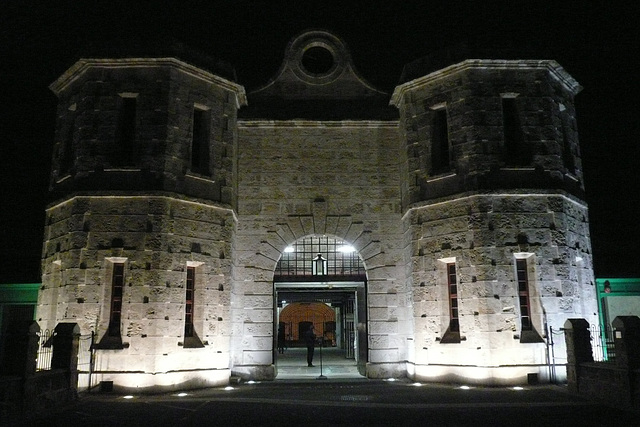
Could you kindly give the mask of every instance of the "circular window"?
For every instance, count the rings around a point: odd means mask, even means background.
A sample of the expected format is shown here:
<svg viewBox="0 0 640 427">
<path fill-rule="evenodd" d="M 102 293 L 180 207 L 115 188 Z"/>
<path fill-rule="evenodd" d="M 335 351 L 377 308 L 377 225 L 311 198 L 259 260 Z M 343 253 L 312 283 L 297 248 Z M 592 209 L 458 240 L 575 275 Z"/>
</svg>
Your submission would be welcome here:
<svg viewBox="0 0 640 427">
<path fill-rule="evenodd" d="M 334 64 L 334 58 L 332 53 L 326 48 L 318 46 L 314 46 L 306 50 L 302 56 L 301 63 L 305 70 L 313 74 L 324 74 L 330 71 Z"/>
</svg>

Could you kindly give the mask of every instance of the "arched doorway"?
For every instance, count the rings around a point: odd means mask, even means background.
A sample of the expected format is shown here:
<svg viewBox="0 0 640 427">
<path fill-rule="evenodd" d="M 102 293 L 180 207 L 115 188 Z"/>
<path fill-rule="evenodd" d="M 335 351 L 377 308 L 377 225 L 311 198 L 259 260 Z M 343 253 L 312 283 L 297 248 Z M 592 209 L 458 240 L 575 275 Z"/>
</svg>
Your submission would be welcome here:
<svg viewBox="0 0 640 427">
<path fill-rule="evenodd" d="M 366 275 L 362 261 L 353 247 L 340 239 L 324 236 L 308 236 L 287 247 L 277 265 L 274 275 L 274 301 L 276 320 L 274 327 L 274 361 L 278 370 L 278 376 L 296 377 L 296 372 L 305 377 L 315 374 L 306 369 L 305 348 L 302 337 L 309 325 L 313 324 L 322 347 L 316 354 L 314 361 L 323 362 L 324 374 L 340 376 L 345 372 L 351 372 L 355 375 L 366 375 L 367 352 L 367 318 Z"/>
</svg>

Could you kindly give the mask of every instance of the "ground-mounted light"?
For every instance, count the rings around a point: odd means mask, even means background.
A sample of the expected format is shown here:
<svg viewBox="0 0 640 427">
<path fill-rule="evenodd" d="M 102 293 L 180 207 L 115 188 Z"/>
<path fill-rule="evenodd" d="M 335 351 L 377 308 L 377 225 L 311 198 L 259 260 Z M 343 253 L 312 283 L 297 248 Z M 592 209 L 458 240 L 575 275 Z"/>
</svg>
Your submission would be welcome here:
<svg viewBox="0 0 640 427">
<path fill-rule="evenodd" d="M 413 384 L 412 382 L 412 386 L 414 386 L 419 387 L 423 385 L 423 384 L 418 382 L 414 382 Z"/>
<path fill-rule="evenodd" d="M 385 380 L 389 382 L 393 382 L 398 381 L 394 378 L 389 378 Z"/>
<path fill-rule="evenodd" d="M 517 391 L 524 390 L 524 388 L 520 386 L 514 386 L 512 389 Z"/>
<path fill-rule="evenodd" d="M 188 396 L 188 393 L 182 392 L 180 393 L 178 393 L 177 396 L 179 397 L 183 397 Z"/>
<path fill-rule="evenodd" d="M 463 385 L 459 387 L 460 389 L 465 390 L 469 390 L 472 388 L 466 385 Z"/>
<path fill-rule="evenodd" d="M 234 390 L 234 387 L 230 386 L 227 386 L 223 389 L 227 391 Z"/>
<path fill-rule="evenodd" d="M 132 399 L 135 397 L 132 395 L 126 395 L 121 398 L 125 399 Z"/>
</svg>

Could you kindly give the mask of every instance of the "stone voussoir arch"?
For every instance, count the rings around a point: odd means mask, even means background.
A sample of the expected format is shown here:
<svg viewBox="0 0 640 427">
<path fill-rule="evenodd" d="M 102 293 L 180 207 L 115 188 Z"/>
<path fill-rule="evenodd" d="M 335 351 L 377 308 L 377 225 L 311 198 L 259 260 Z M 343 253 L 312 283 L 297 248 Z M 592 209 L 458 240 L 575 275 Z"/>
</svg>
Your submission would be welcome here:
<svg viewBox="0 0 640 427">
<path fill-rule="evenodd" d="M 269 258 L 273 260 L 272 277 L 275 269 L 286 248 L 291 245 L 313 236 L 325 236 L 339 240 L 354 247 L 369 276 L 369 269 L 383 264 L 384 251 L 380 241 L 373 239 L 372 232 L 366 228 L 363 222 L 355 220 L 352 215 L 288 215 L 285 221 L 277 223 L 275 227 L 269 231 L 265 244 L 269 247 L 271 254 Z"/>
</svg>

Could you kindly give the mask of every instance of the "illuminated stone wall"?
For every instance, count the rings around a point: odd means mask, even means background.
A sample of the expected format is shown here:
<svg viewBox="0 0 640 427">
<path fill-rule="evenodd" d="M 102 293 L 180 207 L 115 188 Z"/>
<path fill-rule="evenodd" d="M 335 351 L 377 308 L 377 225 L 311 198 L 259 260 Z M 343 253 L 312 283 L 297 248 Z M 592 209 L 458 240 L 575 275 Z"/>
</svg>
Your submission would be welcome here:
<svg viewBox="0 0 640 427">
<path fill-rule="evenodd" d="M 173 58 L 133 59 L 84 59 L 79 61 L 50 86 L 59 98 L 50 187 L 53 198 L 63 198 L 75 191 L 167 191 L 232 206 L 236 203 L 233 186 L 236 110 L 247 101 L 241 87 L 209 72 Z M 210 166 L 208 173 L 192 170 L 190 145 L 192 137 L 192 121 L 195 108 L 204 109 L 209 117 L 210 127 Z M 118 150 L 119 129 L 123 101 L 134 98 L 136 127 L 134 141 L 127 154 Z"/>
<path fill-rule="evenodd" d="M 309 235 L 326 235 L 338 237 L 354 245 L 367 268 L 369 308 L 369 355 L 370 369 L 386 369 L 386 363 L 394 366 L 392 372 L 402 369 L 407 356 L 405 342 L 411 334 L 411 322 L 409 296 L 402 268 L 402 226 L 399 202 L 399 148 L 396 123 L 379 123 L 294 121 L 273 123 L 241 119 L 239 125 L 239 183 L 238 230 L 235 245 L 237 264 L 234 289 L 237 331 L 262 324 L 261 333 L 252 336 L 237 334 L 243 340 L 236 343 L 234 365 L 239 372 L 244 372 L 244 365 L 260 364 L 269 369 L 272 362 L 273 324 L 273 273 L 276 262 L 287 245 Z"/>
<path fill-rule="evenodd" d="M 398 132 L 397 111 L 388 105 L 389 95 L 376 90 L 358 75 L 345 45 L 333 35 L 323 31 L 312 31 L 295 37 L 285 49 L 283 64 L 274 78 L 264 86 L 249 93 L 247 107 L 240 110 L 238 128 L 238 229 L 235 242 L 236 264 L 233 293 L 234 333 L 232 364 L 239 375 L 262 378 L 273 377 L 273 270 L 285 247 L 299 239 L 312 235 L 326 235 L 342 239 L 357 248 L 367 270 L 368 324 L 361 327 L 368 329 L 367 375 L 382 377 L 403 375 L 407 356 L 407 340 L 413 334 L 409 290 L 403 265 L 400 191 L 402 147 Z M 321 49 L 330 61 L 324 64 L 305 63 L 305 53 L 312 48 Z M 247 333 L 248 329 L 260 331 L 254 334 Z"/>
<path fill-rule="evenodd" d="M 123 348 L 97 351 L 96 370 L 130 371 L 132 367 L 149 372 L 210 367 L 226 367 L 229 351 L 229 286 L 231 240 L 234 224 L 230 210 L 164 197 L 115 196 L 111 197 L 79 196 L 48 209 L 47 216 L 43 284 L 39 300 L 38 319 L 45 328 L 51 329 L 59 322 L 78 322 L 83 335 L 95 331 L 98 344 L 106 334 L 110 306 L 111 266 L 112 262 L 123 262 L 125 266 L 121 331 Z M 184 300 L 187 265 L 197 266 L 195 306 L 195 330 L 205 347 L 198 355 L 190 354 L 188 363 L 183 355 L 194 349 L 184 349 Z M 114 239 L 122 239 L 121 243 L 114 244 Z M 194 243 L 200 246 L 194 251 Z"/>
<path fill-rule="evenodd" d="M 234 181 L 235 125 L 236 111 L 245 98 L 242 88 L 215 75 L 174 59 L 80 60 L 51 86 L 60 99 L 50 192 L 54 201 L 47 209 L 43 255 L 43 277 L 36 317 L 44 329 L 53 329 L 58 322 L 78 322 L 85 340 L 95 332 L 96 355 L 92 382 L 113 381 L 116 386 L 143 389 L 161 386 L 172 388 L 224 384 L 228 381 L 231 328 L 230 311 L 232 248 L 236 225 Z M 209 170 L 192 170 L 191 155 L 193 113 L 196 108 L 207 112 L 209 123 Z M 108 336 L 114 264 L 124 263 L 124 281 L 119 339 Z M 129 154 L 117 149 L 124 98 L 135 98 L 135 133 Z M 188 266 L 195 269 L 194 323 L 195 339 L 185 340 L 185 286 Z M 87 378 L 81 374 L 80 387 L 86 387 Z"/>
<path fill-rule="evenodd" d="M 403 204 L 407 209 L 406 226 L 411 262 L 415 327 L 415 354 L 409 369 L 417 379 L 430 379 L 505 383 L 521 380 L 532 372 L 545 379 L 549 373 L 546 344 L 548 325 L 558 332 L 568 317 L 584 317 L 593 321 L 597 313 L 588 223 L 572 97 L 581 89 L 554 61 L 488 61 L 464 61 L 424 75 L 397 87 L 393 99 L 401 113 L 401 130 L 406 141 L 408 179 L 404 181 Z M 528 163 L 512 165 L 505 155 L 505 135 L 502 100 L 504 96 L 516 99 L 524 148 L 531 153 Z M 434 143 L 434 110 L 446 109 L 450 150 L 450 169 L 436 174 L 432 171 L 431 152 Z M 526 259 L 534 339 L 525 339 L 522 333 L 515 264 L 517 258 Z M 456 263 L 460 332 L 459 341 L 451 343 L 444 339 L 450 319 L 445 269 L 447 263 Z M 557 363 L 564 363 L 564 341 L 557 335 L 554 340 Z M 464 364 L 479 367 L 465 371 Z M 441 365 L 450 365 L 452 369 L 442 369 Z"/>
<path fill-rule="evenodd" d="M 568 317 L 584 317 L 595 323 L 597 313 L 586 206 L 573 99 L 581 87 L 554 61 L 461 60 L 434 70 L 411 66 L 391 96 L 371 87 L 357 72 L 343 42 L 325 31 L 312 31 L 295 37 L 285 49 L 283 66 L 269 83 L 245 95 L 244 88 L 218 75 L 216 70 L 170 58 L 79 61 L 51 86 L 60 99 L 51 182 L 52 203 L 47 210 L 43 251 L 43 282 L 36 313 L 42 329 L 53 329 L 58 322 L 78 322 L 84 335 L 95 331 L 98 344 L 94 381 L 113 381 L 119 387 L 150 388 L 192 387 L 226 383 L 231 375 L 254 379 L 274 379 L 275 330 L 274 269 L 286 246 L 308 236 L 326 235 L 354 245 L 366 268 L 367 321 L 357 329 L 367 331 L 366 375 L 373 378 L 410 377 L 420 380 L 449 380 L 488 383 L 523 383 L 531 373 L 548 378 L 547 325 L 558 331 Z M 125 263 L 125 280 L 120 342 L 103 341 L 109 318 L 114 263 Z M 205 172 L 191 168 L 194 110 L 205 111 L 210 121 L 210 168 Z M 461 328 L 457 342 L 442 343 L 450 322 L 445 264 L 456 263 Z M 135 97 L 136 148 L 124 162 L 117 150 L 122 104 Z M 504 105 L 516 106 L 520 147 L 530 152 L 525 162 L 506 158 Z M 526 259 L 533 333 L 522 333 L 515 263 Z M 186 270 L 192 267 L 196 271 L 194 324 L 197 340 L 184 340 Z M 449 159 L 443 171 L 434 167 L 435 115 L 446 118 Z M 557 363 L 564 364 L 564 340 L 554 336 Z"/>
</svg>

